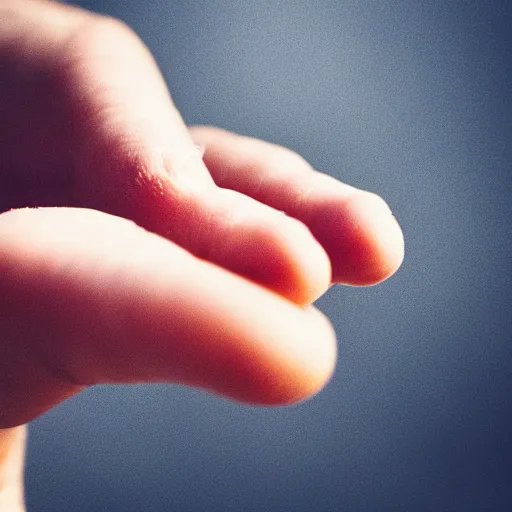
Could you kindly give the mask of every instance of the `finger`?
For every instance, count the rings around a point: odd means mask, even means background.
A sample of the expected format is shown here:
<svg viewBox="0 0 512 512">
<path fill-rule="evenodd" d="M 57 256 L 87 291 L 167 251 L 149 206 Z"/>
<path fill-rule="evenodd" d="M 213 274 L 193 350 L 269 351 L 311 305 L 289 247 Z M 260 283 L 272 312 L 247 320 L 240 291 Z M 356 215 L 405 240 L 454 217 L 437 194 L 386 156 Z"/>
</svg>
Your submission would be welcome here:
<svg viewBox="0 0 512 512">
<path fill-rule="evenodd" d="M 346 185 L 327 175 L 314 171 L 309 164 L 296 154 L 283 147 L 209 127 L 193 127 L 191 132 L 195 141 L 205 148 L 204 160 L 218 186 L 238 191 L 296 218 L 305 223 L 325 249 L 330 257 L 334 282 L 356 285 L 372 285 L 384 280 L 395 272 L 402 262 L 404 250 L 403 236 L 399 226 L 386 203 L 377 195 Z"/>
<path fill-rule="evenodd" d="M 237 400 L 254 404 L 277 405 L 292 403 L 311 396 L 323 386 L 333 370 L 336 351 L 333 330 L 323 315 L 312 308 L 305 310 L 269 291 L 219 267 L 193 256 L 178 246 L 123 219 L 91 210 L 55 209 L 15 210 L 0 216 L 0 400 L 0 429 L 26 422 L 90 385 L 104 383 L 168 382 L 198 387 Z"/>
<path fill-rule="evenodd" d="M 66 87 L 73 92 L 67 100 L 74 110 L 73 118 L 81 120 L 75 128 L 78 144 L 74 156 L 75 178 L 73 204 L 97 209 L 130 219 L 149 230 L 171 239 L 199 257 L 209 260 L 261 284 L 300 304 L 310 303 L 325 291 L 330 281 L 330 262 L 325 252 L 306 227 L 295 219 L 288 218 L 265 205 L 234 191 L 222 191 L 216 187 L 180 115 L 171 100 L 164 82 L 149 52 L 131 32 L 117 22 L 105 21 L 93 25 L 67 45 L 69 56 L 61 71 L 62 80 L 67 83 L 81 84 L 80 88 Z"/>
<path fill-rule="evenodd" d="M 25 510 L 23 496 L 23 464 L 26 440 L 26 427 L 20 427 L 12 429 L 0 429 L 0 510 L 11 511 L 13 512 Z"/>
</svg>

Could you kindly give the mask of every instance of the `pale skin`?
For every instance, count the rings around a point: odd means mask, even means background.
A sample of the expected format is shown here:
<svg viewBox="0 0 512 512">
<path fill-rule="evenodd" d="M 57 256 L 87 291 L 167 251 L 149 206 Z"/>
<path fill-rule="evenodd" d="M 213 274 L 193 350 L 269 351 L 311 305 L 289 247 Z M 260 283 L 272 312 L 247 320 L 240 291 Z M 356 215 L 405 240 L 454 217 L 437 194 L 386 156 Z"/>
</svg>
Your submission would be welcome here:
<svg viewBox="0 0 512 512">
<path fill-rule="evenodd" d="M 391 276 L 401 264 L 404 250 L 402 232 L 383 199 L 374 194 L 353 188 L 315 170 L 298 155 L 282 147 L 210 127 L 187 127 L 174 105 L 152 56 L 137 36 L 120 22 L 45 0 L 0 0 L 0 244 L 0 509 L 22 510 L 21 483 L 24 425 L 66 399 L 95 384 L 161 382 L 187 384 L 248 404 L 277 406 L 295 403 L 318 393 L 333 372 L 336 356 L 335 334 L 328 320 L 311 304 L 333 284 L 374 285 Z"/>
</svg>

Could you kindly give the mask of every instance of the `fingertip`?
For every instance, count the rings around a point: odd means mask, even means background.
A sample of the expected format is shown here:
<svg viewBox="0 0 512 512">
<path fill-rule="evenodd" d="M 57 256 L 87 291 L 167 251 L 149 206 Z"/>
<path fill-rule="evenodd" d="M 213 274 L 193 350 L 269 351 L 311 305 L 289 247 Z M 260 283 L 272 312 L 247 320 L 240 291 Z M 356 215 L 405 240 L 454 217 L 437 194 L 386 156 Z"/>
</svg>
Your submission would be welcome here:
<svg viewBox="0 0 512 512">
<path fill-rule="evenodd" d="M 298 220 L 235 191 L 219 188 L 216 193 L 204 198 L 202 203 L 212 206 L 208 209 L 215 213 L 209 216 L 216 225 L 202 237 L 208 250 L 199 252 L 199 256 L 214 262 L 275 292 L 290 301 L 301 306 L 311 304 L 327 290 L 331 282 L 331 262 L 325 250 L 305 224 Z"/>
<path fill-rule="evenodd" d="M 240 361 L 244 378 L 239 380 L 237 385 L 230 390 L 222 389 L 221 394 L 252 406 L 279 407 L 295 405 L 311 398 L 320 392 L 330 380 L 334 372 L 337 359 L 337 351 L 336 334 L 330 322 L 323 314 L 313 307 L 300 312 L 300 318 L 296 318 L 296 322 L 285 326 L 278 339 L 276 336 L 273 342 L 261 343 L 257 357 Z M 269 348 L 261 350 L 264 345 Z"/>
<path fill-rule="evenodd" d="M 378 195 L 370 192 L 354 189 L 348 194 L 332 194 L 324 195 L 319 199 L 319 203 L 308 223 L 317 238 L 330 256 L 332 267 L 332 282 L 354 286 L 369 286 L 377 284 L 388 278 L 398 270 L 404 258 L 404 239 L 402 231 L 386 202 Z"/>
<path fill-rule="evenodd" d="M 329 257 L 322 246 L 316 241 L 307 227 L 299 221 L 286 216 L 288 222 L 280 227 L 286 232 L 280 233 L 276 225 L 274 228 L 274 247 L 281 247 L 281 257 L 286 268 L 281 274 L 281 281 L 274 281 L 274 289 L 279 293 L 296 304 L 303 306 L 311 304 L 326 292 L 330 285 L 332 277 L 332 271 Z"/>
<path fill-rule="evenodd" d="M 309 338 L 309 350 L 306 357 L 307 363 L 301 369 L 299 381 L 299 385 L 289 387 L 290 393 L 286 396 L 277 396 L 277 400 L 269 405 L 280 406 L 294 405 L 311 398 L 320 392 L 328 383 L 332 377 L 336 366 L 338 349 L 337 346 L 336 334 L 332 325 L 326 316 L 314 307 L 310 307 L 304 312 L 308 318 L 309 328 L 307 335 Z"/>
<path fill-rule="evenodd" d="M 402 231 L 388 204 L 378 195 L 371 192 L 360 191 L 347 197 L 343 204 L 344 214 L 344 230 L 347 241 L 346 264 L 338 267 L 334 280 L 341 283 L 356 286 L 368 286 L 378 284 L 393 275 L 399 269 L 404 257 L 404 239 Z"/>
</svg>

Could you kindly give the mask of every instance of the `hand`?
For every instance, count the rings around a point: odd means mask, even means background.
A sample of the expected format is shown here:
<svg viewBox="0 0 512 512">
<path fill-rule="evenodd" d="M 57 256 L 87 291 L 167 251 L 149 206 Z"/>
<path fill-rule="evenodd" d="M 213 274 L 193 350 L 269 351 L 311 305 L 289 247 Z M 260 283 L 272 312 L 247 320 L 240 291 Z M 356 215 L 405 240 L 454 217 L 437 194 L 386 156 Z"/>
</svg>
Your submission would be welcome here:
<svg viewBox="0 0 512 512">
<path fill-rule="evenodd" d="M 194 386 L 244 402 L 269 405 L 290 404 L 317 393 L 332 373 L 336 353 L 334 333 L 327 319 L 311 305 L 333 283 L 368 285 L 382 281 L 396 271 L 403 258 L 403 235 L 384 201 L 375 195 L 352 188 L 314 170 L 298 155 L 281 147 L 207 127 L 187 128 L 173 105 L 164 82 L 148 50 L 130 30 L 120 22 L 51 2 L 31 0 L 4 0 L 0 5 L 0 213 L 0 343 L 0 429 L 24 424 L 86 387 L 101 383 L 170 382 Z"/>
</svg>

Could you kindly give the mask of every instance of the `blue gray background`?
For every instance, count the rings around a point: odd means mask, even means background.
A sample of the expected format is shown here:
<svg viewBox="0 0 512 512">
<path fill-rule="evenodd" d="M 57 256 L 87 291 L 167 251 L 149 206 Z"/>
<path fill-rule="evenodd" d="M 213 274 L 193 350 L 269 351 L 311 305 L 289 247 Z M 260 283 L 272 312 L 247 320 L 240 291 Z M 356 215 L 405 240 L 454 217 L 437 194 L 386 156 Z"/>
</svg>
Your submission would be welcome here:
<svg viewBox="0 0 512 512">
<path fill-rule="evenodd" d="M 355 185 L 378 192 L 386 198 L 405 229 L 406 257 L 402 270 L 388 282 L 372 289 L 334 288 L 318 304 L 335 323 L 342 351 L 336 375 L 325 391 L 301 406 L 279 410 L 250 409 L 194 391 L 173 387 L 97 388 L 63 405 L 32 425 L 28 455 L 27 482 L 29 512 L 297 511 L 334 512 L 391 511 L 512 511 L 512 228 L 511 19 L 510 1 L 331 0 L 263 1 L 223 0 L 169 1 L 93 0 L 76 3 L 124 19 L 139 33 L 156 55 L 186 122 L 212 124 L 287 145 L 308 158 L 316 167 Z"/>
</svg>

